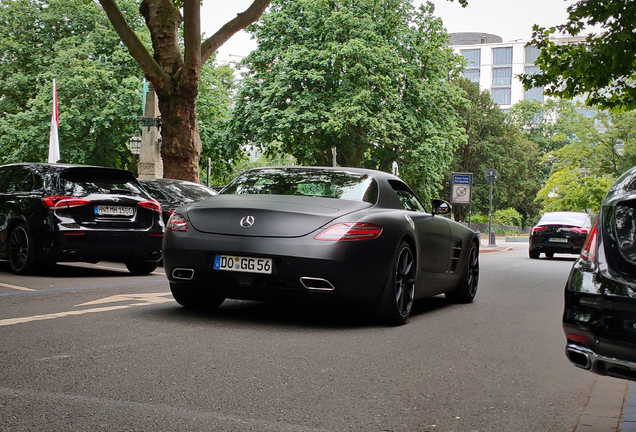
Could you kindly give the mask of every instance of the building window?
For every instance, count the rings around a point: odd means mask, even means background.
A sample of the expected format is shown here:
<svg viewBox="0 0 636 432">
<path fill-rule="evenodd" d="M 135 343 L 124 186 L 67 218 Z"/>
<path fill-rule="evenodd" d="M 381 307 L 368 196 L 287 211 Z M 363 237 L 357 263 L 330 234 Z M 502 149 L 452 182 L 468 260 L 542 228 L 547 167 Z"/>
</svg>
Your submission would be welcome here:
<svg viewBox="0 0 636 432">
<path fill-rule="evenodd" d="M 538 101 L 544 103 L 543 87 L 533 87 L 532 89 L 525 91 L 524 95 L 524 99 L 529 100 L 533 100 Z M 541 72 L 538 66 L 525 66 L 525 74 L 529 75 L 533 75 Z"/>
<path fill-rule="evenodd" d="M 468 79 L 473 82 L 479 83 L 480 81 L 480 70 L 478 69 L 468 69 L 464 71 L 463 76 L 463 77 Z"/>
<path fill-rule="evenodd" d="M 466 59 L 467 63 L 466 67 L 467 69 L 472 68 L 480 68 L 480 56 L 481 50 L 477 49 L 478 50 L 461 50 L 461 55 Z"/>
<path fill-rule="evenodd" d="M 493 86 L 504 85 L 511 85 L 512 79 L 512 68 L 497 68 L 493 70 L 493 79 L 492 84 Z"/>
<path fill-rule="evenodd" d="M 525 48 L 525 64 L 527 65 L 534 64 L 536 61 L 540 52 L 540 51 L 537 47 L 533 46 L 529 46 Z"/>
<path fill-rule="evenodd" d="M 512 65 L 512 47 L 508 47 L 506 48 L 493 48 L 493 65 Z"/>
<path fill-rule="evenodd" d="M 492 88 L 491 93 L 492 101 L 500 105 L 510 105 L 511 101 L 511 88 Z"/>
<path fill-rule="evenodd" d="M 525 91 L 524 95 L 524 99 L 529 100 L 542 102 L 543 104 L 544 100 L 543 87 L 534 87 L 529 90 Z"/>
</svg>

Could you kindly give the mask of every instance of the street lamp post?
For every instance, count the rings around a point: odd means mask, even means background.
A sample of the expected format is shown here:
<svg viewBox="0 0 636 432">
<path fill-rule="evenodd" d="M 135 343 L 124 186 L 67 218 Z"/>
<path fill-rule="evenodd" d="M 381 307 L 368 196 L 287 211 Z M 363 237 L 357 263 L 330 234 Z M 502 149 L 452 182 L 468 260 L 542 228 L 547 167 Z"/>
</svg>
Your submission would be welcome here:
<svg viewBox="0 0 636 432">
<path fill-rule="evenodd" d="M 135 131 L 135 134 L 130 138 L 129 143 L 129 148 L 133 156 L 133 171 L 137 171 L 137 167 L 139 156 L 141 152 L 141 148 L 142 138 L 138 131 Z"/>
</svg>

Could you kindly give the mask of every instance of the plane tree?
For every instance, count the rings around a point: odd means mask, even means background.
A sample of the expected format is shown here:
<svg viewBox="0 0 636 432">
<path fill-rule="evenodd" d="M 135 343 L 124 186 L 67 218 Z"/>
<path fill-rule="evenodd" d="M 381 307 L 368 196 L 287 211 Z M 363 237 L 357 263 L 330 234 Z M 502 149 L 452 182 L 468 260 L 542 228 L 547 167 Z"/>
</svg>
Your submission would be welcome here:
<svg viewBox="0 0 636 432">
<path fill-rule="evenodd" d="M 151 81 L 157 95 L 161 114 L 162 155 L 165 177 L 195 181 L 199 180 L 199 161 L 202 148 L 197 118 L 196 104 L 202 65 L 211 58 L 218 48 L 236 33 L 259 19 L 271 0 L 254 0 L 247 10 L 238 14 L 203 42 L 201 34 L 201 0 L 172 1 L 168 0 L 142 0 L 138 11 L 144 19 L 151 36 L 152 51 L 148 49 L 131 26 L 129 20 L 136 17 L 124 14 L 116 0 L 99 0 L 111 23 L 131 55 L 140 66 L 147 80 Z"/>
<path fill-rule="evenodd" d="M 251 143 L 269 154 L 287 153 L 292 155 L 302 164 L 332 165 L 332 148 L 336 147 L 336 162 L 341 166 L 364 167 L 390 171 L 393 161 L 398 162 L 401 176 L 411 183 L 425 200 L 437 194 L 457 145 L 465 140 L 454 106 L 463 103 L 462 91 L 448 79 L 458 75 L 462 67 L 461 58 L 445 45 L 449 39 L 441 21 L 433 15 L 433 6 L 429 4 L 416 8 L 408 0 L 361 0 L 354 2 L 318 0 L 273 0 L 269 11 L 247 30 L 259 40 L 259 45 L 244 61 L 247 72 L 241 81 L 230 123 L 233 127 L 233 139 L 240 143 Z"/>
<path fill-rule="evenodd" d="M 587 105 L 596 105 L 606 108 L 636 109 L 636 23 L 636 2 L 623 0 L 581 0 L 568 7 L 568 20 L 563 24 L 548 28 L 534 25 L 531 43 L 542 51 L 535 62 L 541 69 L 541 74 L 525 75 L 523 79 L 526 88 L 545 86 L 545 94 L 570 99 L 576 96 L 585 96 Z M 580 43 L 563 44 L 554 38 L 560 34 L 577 37 L 587 30 L 591 33 Z"/>
</svg>

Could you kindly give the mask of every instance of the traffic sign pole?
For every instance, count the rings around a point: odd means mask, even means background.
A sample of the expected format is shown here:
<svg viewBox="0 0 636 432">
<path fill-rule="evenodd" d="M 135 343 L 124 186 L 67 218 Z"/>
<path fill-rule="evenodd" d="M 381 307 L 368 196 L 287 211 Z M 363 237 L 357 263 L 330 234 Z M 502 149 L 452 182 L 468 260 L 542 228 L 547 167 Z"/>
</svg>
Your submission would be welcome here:
<svg viewBox="0 0 636 432">
<path fill-rule="evenodd" d="M 494 181 L 498 178 L 498 173 L 496 169 L 488 169 L 484 172 L 485 178 L 490 184 L 489 205 L 489 223 L 488 227 L 489 237 L 489 242 L 488 247 L 495 247 L 496 245 L 495 238 L 495 234 L 492 230 L 492 205 L 493 185 Z"/>
</svg>

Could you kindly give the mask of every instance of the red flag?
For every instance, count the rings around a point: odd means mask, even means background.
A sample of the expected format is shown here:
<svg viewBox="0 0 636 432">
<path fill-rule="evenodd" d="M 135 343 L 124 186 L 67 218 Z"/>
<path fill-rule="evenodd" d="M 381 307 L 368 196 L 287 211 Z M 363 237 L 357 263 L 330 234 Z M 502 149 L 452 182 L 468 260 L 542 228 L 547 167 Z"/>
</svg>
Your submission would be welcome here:
<svg viewBox="0 0 636 432">
<path fill-rule="evenodd" d="M 54 163 L 58 162 L 60 158 L 59 145 L 58 128 L 59 124 L 58 105 L 57 95 L 56 88 L 55 80 L 53 80 L 53 106 L 50 131 L 49 148 L 48 163 Z"/>
</svg>

